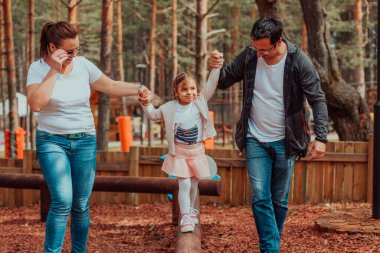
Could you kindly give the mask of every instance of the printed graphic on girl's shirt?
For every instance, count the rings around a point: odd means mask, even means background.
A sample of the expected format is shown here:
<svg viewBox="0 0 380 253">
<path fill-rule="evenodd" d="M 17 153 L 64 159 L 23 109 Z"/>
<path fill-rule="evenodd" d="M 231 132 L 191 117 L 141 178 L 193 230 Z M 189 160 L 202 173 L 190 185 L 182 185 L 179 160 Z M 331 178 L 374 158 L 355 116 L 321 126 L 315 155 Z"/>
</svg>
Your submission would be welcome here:
<svg viewBox="0 0 380 253">
<path fill-rule="evenodd" d="M 178 127 L 175 135 L 176 139 L 184 143 L 189 145 L 196 144 L 198 135 L 198 128 L 195 124 L 195 126 L 189 129 L 184 129 L 180 127 Z"/>
</svg>

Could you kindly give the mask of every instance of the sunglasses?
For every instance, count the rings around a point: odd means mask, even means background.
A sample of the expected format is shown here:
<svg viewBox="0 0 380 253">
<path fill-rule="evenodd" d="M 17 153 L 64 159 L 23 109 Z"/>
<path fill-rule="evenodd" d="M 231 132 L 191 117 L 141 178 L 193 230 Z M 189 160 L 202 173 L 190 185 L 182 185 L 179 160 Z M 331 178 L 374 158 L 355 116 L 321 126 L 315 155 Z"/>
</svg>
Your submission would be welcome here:
<svg viewBox="0 0 380 253">
<path fill-rule="evenodd" d="M 67 55 L 70 55 L 77 54 L 81 51 L 81 47 L 76 48 L 78 49 L 70 50 L 66 51 Z"/>
<path fill-rule="evenodd" d="M 256 49 L 252 44 L 251 47 L 253 50 L 254 51 L 257 53 L 260 53 L 264 55 L 268 55 L 271 51 L 273 49 L 277 46 L 276 45 L 275 43 L 270 49 Z"/>
</svg>

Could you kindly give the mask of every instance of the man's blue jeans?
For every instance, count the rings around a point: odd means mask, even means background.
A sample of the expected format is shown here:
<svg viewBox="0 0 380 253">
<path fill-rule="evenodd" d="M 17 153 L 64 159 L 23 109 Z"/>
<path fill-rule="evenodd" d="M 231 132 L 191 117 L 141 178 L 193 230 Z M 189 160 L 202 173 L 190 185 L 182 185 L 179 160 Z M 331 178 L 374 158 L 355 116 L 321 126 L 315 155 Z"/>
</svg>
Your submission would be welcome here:
<svg viewBox="0 0 380 253">
<path fill-rule="evenodd" d="M 262 143 L 253 138 L 247 138 L 246 147 L 246 155 L 248 171 L 248 175 L 250 180 L 252 192 L 252 208 L 259 238 L 261 252 L 270 253 L 279 252 L 280 248 L 280 237 L 285 220 L 288 208 L 288 200 L 290 184 L 293 170 L 295 157 L 287 159 L 285 153 L 285 141 L 283 140 L 272 142 Z"/>
<path fill-rule="evenodd" d="M 65 234 L 68 216 L 71 212 L 71 227 L 72 253 L 86 252 L 87 237 L 90 222 L 89 209 L 89 200 L 94 181 L 96 164 L 96 135 L 86 135 L 77 139 L 71 139 L 65 136 L 46 133 L 47 132 L 37 131 L 36 137 L 36 143 L 38 160 L 45 180 L 49 189 L 51 198 L 51 204 L 47 218 L 46 225 L 46 234 L 44 252 L 61 252 L 62 247 Z"/>
</svg>

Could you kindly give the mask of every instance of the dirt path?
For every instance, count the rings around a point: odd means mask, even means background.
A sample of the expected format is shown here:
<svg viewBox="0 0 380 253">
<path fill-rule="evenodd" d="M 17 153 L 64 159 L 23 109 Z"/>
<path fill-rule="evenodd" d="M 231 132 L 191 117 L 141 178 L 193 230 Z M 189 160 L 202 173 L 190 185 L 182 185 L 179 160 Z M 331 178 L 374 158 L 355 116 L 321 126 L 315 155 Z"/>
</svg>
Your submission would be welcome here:
<svg viewBox="0 0 380 253">
<path fill-rule="evenodd" d="M 146 253 L 165 252 L 174 252 L 176 228 L 171 225 L 171 206 L 162 204 L 152 205 L 143 205 L 136 206 L 106 205 L 90 207 L 92 220 L 88 244 L 88 253 L 142 252 Z M 321 233 L 314 230 L 314 220 L 320 215 L 346 206 L 369 208 L 367 204 L 337 204 L 330 206 L 291 206 L 288 217 L 283 233 L 281 252 L 311 253 L 318 252 L 340 253 L 345 252 L 380 252 L 380 236 L 370 235 L 357 235 Z M 250 207 L 235 207 L 204 205 L 202 209 L 202 246 L 203 252 L 258 252 L 258 240 Z M 0 252 L 23 252 L 27 253 L 38 252 L 43 252 L 44 224 L 39 221 L 39 206 L 35 205 L 27 208 L 0 208 Z M 63 252 L 69 252 L 70 246 L 70 236 L 67 232 Z"/>
</svg>

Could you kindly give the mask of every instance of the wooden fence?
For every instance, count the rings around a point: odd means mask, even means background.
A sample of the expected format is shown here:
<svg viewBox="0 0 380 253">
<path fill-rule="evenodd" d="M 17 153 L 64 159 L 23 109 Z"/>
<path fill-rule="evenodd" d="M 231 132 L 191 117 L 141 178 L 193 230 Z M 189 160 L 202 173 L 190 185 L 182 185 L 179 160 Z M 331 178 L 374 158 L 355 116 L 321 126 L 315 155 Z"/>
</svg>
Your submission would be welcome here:
<svg viewBox="0 0 380 253">
<path fill-rule="evenodd" d="M 372 151 L 373 139 L 368 142 L 334 142 L 328 143 L 326 156 L 322 159 L 314 161 L 305 159 L 297 160 L 295 165 L 289 200 L 292 204 L 332 202 L 342 201 L 349 202 L 372 202 L 372 164 L 373 156 Z M 130 153 L 116 152 L 98 152 L 97 175 L 120 176 L 142 176 L 167 177 L 161 170 L 161 156 L 167 153 L 167 148 L 132 147 Z M 218 166 L 218 173 L 222 181 L 222 195 L 218 197 L 202 196 L 200 202 L 226 203 L 236 205 L 249 205 L 251 201 L 250 185 L 248 180 L 244 155 L 240 156 L 238 150 L 213 149 L 215 150 L 207 150 L 207 154 L 214 158 Z M 94 192 L 91 198 L 91 203 L 142 203 L 169 202 L 168 196 L 163 194 L 146 194 L 124 193 Z M 41 173 L 35 156 L 35 151 L 25 150 L 24 155 L 24 160 L 0 159 L 0 173 Z M 0 206 L 17 206 L 28 205 L 39 201 L 39 192 L 35 190 L 21 190 L 0 188 Z"/>
</svg>

